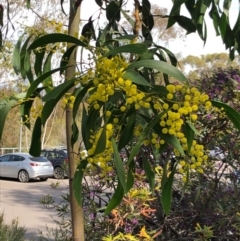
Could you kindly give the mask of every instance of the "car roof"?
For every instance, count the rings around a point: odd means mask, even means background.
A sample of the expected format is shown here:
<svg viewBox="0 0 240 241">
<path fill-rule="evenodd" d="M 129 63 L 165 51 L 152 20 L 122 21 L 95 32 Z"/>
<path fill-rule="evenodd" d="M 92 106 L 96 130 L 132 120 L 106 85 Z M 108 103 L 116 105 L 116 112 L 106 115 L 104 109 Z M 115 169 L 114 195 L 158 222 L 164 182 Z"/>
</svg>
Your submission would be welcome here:
<svg viewBox="0 0 240 241">
<path fill-rule="evenodd" d="M 66 151 L 66 149 L 56 149 L 52 148 L 54 149 L 44 149 L 41 151 Z"/>
<path fill-rule="evenodd" d="M 19 152 L 16 152 L 12 153 L 7 153 L 3 155 L 17 155 L 30 157 L 32 156 L 28 153 Z"/>
</svg>

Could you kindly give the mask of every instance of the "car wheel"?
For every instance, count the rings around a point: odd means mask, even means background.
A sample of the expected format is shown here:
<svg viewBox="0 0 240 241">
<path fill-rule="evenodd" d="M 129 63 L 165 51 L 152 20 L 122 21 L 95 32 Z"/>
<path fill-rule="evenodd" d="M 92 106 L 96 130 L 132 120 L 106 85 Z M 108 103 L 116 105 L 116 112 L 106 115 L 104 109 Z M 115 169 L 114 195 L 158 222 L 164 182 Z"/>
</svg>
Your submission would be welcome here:
<svg viewBox="0 0 240 241">
<path fill-rule="evenodd" d="M 54 169 L 54 171 L 53 175 L 55 179 L 63 179 L 64 177 L 64 171 L 61 169 L 63 168 L 57 167 Z"/>
<path fill-rule="evenodd" d="M 41 181 L 47 181 L 49 179 L 47 178 L 40 178 Z"/>
<path fill-rule="evenodd" d="M 28 171 L 22 170 L 20 171 L 19 171 L 18 175 L 18 179 L 19 181 L 24 183 L 29 181 L 29 176 L 27 172 Z"/>
</svg>

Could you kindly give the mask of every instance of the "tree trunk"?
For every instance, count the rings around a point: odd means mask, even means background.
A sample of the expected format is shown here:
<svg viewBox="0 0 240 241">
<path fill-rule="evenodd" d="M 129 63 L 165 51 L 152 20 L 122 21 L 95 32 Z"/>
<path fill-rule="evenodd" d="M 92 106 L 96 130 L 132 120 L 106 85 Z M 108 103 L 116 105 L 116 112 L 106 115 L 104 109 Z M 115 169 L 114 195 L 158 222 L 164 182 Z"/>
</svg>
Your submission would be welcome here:
<svg viewBox="0 0 240 241">
<path fill-rule="evenodd" d="M 72 147 L 71 143 L 72 129 L 71 127 L 72 123 L 72 109 L 67 106 L 66 111 L 66 131 L 67 145 L 69 161 L 69 181 L 70 203 L 71 212 L 72 230 L 72 241 L 84 241 L 84 217 L 82 207 L 79 206 L 75 198 L 73 190 L 73 180 L 74 174 L 76 170 L 78 155 L 77 157 L 78 150 L 77 146 Z M 80 9 L 82 0 L 70 0 L 70 12 L 68 30 L 68 34 L 72 36 L 76 36 L 79 32 L 80 18 Z M 76 59 L 76 52 L 74 52 L 69 60 L 69 65 L 74 65 L 66 69 L 65 74 L 65 82 L 74 77 L 76 69 L 75 67 Z"/>
</svg>

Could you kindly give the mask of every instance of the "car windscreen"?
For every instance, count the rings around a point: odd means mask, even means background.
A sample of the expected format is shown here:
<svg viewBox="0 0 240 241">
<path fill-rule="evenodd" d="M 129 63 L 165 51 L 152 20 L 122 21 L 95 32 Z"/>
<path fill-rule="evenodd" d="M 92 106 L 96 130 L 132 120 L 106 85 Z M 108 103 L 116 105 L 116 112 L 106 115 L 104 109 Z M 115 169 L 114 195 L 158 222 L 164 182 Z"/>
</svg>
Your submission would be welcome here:
<svg viewBox="0 0 240 241">
<path fill-rule="evenodd" d="M 30 160 L 36 162 L 48 162 L 48 161 L 45 157 L 41 156 L 37 157 L 29 157 Z"/>
</svg>

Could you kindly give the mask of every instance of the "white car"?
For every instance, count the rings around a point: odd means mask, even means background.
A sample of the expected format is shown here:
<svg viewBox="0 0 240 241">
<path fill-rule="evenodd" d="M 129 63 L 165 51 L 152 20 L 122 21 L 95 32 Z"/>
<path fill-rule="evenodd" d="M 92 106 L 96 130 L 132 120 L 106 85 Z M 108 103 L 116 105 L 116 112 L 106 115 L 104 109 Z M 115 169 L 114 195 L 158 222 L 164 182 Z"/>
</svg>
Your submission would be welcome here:
<svg viewBox="0 0 240 241">
<path fill-rule="evenodd" d="M 53 176 L 53 168 L 52 163 L 42 156 L 36 157 L 34 157 L 27 153 L 11 153 L 0 156 L 0 177 L 16 178 L 21 182 L 27 182 L 31 179 L 36 178 L 38 178 L 43 181 L 46 181 L 48 178 Z"/>
</svg>

